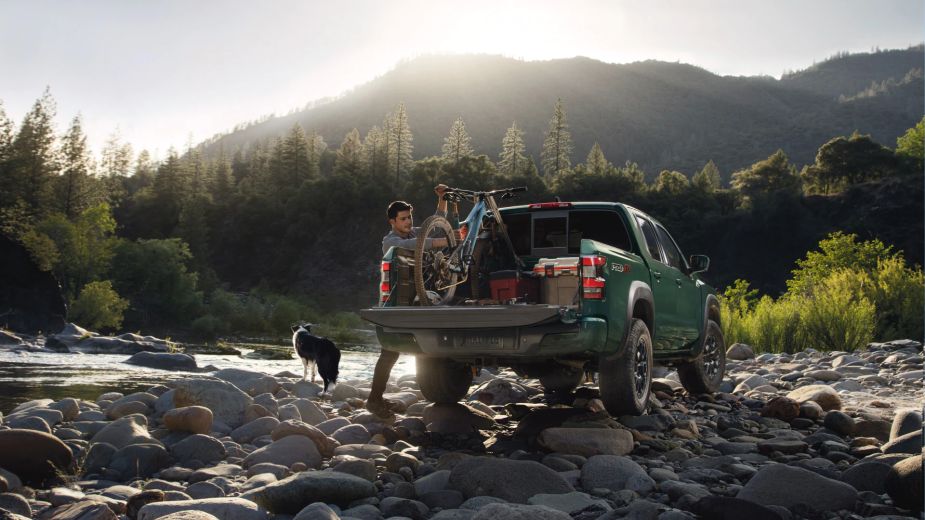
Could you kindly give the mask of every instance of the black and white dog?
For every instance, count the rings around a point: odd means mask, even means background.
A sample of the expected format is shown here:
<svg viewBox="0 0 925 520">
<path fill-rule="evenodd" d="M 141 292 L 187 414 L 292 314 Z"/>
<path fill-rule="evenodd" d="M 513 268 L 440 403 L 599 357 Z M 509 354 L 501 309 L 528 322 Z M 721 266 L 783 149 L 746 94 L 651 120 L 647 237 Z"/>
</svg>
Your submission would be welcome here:
<svg viewBox="0 0 925 520">
<path fill-rule="evenodd" d="M 292 339 L 294 349 L 303 363 L 303 381 L 308 379 L 309 364 L 311 367 L 311 380 L 314 384 L 316 367 L 324 383 L 323 393 L 327 393 L 330 384 L 332 391 L 339 373 L 338 369 L 341 353 L 331 340 L 311 334 L 311 324 L 303 324 L 290 327 L 293 333 Z"/>
</svg>

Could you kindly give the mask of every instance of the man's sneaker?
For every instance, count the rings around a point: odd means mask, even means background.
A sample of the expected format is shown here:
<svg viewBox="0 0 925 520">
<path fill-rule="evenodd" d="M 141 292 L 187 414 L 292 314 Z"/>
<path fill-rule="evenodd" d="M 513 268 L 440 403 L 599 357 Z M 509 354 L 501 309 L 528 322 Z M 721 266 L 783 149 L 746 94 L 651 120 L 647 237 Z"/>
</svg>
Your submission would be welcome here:
<svg viewBox="0 0 925 520">
<path fill-rule="evenodd" d="M 395 416 L 394 411 L 398 403 L 385 399 L 373 400 L 371 399 L 367 401 L 365 406 L 367 410 L 381 418 L 390 418 Z"/>
</svg>

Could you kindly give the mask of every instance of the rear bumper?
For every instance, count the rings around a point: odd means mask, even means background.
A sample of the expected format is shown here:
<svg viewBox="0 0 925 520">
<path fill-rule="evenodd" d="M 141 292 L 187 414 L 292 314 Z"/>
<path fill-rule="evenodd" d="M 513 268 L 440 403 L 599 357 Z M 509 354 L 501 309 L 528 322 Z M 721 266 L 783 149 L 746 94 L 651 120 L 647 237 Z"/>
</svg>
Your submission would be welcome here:
<svg viewBox="0 0 925 520">
<path fill-rule="evenodd" d="M 562 356 L 583 357 L 605 351 L 607 343 L 607 322 L 603 318 L 583 317 L 575 319 L 561 312 L 557 306 L 534 305 L 510 306 L 460 307 L 400 307 L 367 309 L 360 312 L 361 316 L 377 325 L 377 336 L 383 348 L 410 354 L 445 357 L 463 361 L 484 358 L 538 361 Z"/>
</svg>

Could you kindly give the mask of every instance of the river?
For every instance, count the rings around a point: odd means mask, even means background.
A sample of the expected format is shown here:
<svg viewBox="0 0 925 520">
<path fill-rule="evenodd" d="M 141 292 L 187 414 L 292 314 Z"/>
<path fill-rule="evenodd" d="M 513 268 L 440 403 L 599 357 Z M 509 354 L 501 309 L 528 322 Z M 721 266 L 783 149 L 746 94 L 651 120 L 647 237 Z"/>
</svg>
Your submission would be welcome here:
<svg viewBox="0 0 925 520">
<path fill-rule="evenodd" d="M 43 398 L 58 399 L 70 397 L 94 401 L 102 393 L 112 391 L 127 393 L 144 390 L 155 384 L 162 384 L 171 380 L 200 375 L 203 373 L 160 370 L 126 364 L 127 355 L 32 352 L 17 352 L 0 350 L 0 412 L 7 413 L 18 404 L 29 400 Z M 234 355 L 195 354 L 199 367 L 213 365 L 218 368 L 240 368 L 271 374 L 288 371 L 302 376 L 302 364 L 298 359 L 284 360 L 252 359 Z M 342 351 L 339 381 L 354 379 L 370 380 L 378 356 L 377 352 Z M 413 356 L 401 356 L 391 374 L 396 377 L 416 371 Z"/>
</svg>

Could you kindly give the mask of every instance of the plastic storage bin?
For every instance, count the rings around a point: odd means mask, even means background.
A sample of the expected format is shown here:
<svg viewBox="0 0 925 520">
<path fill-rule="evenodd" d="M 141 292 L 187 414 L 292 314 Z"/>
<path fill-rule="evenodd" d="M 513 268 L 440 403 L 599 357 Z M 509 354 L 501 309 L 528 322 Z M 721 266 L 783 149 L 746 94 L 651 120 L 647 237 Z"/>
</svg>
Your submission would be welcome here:
<svg viewBox="0 0 925 520">
<path fill-rule="evenodd" d="M 540 301 L 540 289 L 539 278 L 532 273 L 524 273 L 514 270 L 506 270 L 491 273 L 489 282 L 491 291 L 492 299 L 504 302 L 508 302 L 515 299 L 520 299 L 525 302 L 534 303 Z"/>
<path fill-rule="evenodd" d="M 534 267 L 533 273 L 541 278 L 541 303 L 564 306 L 578 305 L 578 293 L 580 286 L 580 257 L 563 257 L 561 258 L 541 258 Z"/>
</svg>

